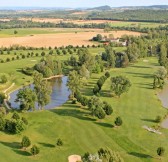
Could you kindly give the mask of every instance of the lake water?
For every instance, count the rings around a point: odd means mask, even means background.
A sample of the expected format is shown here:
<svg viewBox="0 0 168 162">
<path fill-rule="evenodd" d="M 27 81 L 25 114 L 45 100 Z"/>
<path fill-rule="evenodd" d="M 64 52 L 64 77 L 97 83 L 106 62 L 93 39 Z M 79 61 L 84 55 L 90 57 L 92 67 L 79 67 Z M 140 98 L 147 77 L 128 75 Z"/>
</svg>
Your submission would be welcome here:
<svg viewBox="0 0 168 162">
<path fill-rule="evenodd" d="M 161 101 L 162 105 L 164 108 L 168 108 L 168 83 L 163 89 L 162 91 L 158 93 L 158 97 Z"/>
<path fill-rule="evenodd" d="M 70 91 L 69 91 L 67 86 L 66 85 L 68 77 L 66 76 L 65 76 L 61 78 L 55 78 L 49 81 L 50 84 L 52 88 L 51 99 L 50 103 L 43 108 L 46 109 L 50 109 L 60 106 L 66 102 L 69 98 L 68 98 L 70 94 Z M 15 102 L 16 98 L 16 96 L 19 90 L 17 90 L 13 92 L 10 95 L 10 97 L 9 102 L 11 103 L 11 107 L 13 108 L 17 108 L 18 109 L 20 104 Z M 33 85 L 32 83 L 29 87 L 32 89 L 33 89 Z M 36 110 L 38 107 L 36 103 L 36 105 Z"/>
<path fill-rule="evenodd" d="M 158 93 L 158 98 L 159 98 L 161 102 L 163 107 L 168 109 L 168 84 L 165 86 L 164 87 L 162 91 Z M 168 129 L 168 118 L 164 120 L 163 121 L 161 124 L 162 128 L 164 128 Z"/>
</svg>

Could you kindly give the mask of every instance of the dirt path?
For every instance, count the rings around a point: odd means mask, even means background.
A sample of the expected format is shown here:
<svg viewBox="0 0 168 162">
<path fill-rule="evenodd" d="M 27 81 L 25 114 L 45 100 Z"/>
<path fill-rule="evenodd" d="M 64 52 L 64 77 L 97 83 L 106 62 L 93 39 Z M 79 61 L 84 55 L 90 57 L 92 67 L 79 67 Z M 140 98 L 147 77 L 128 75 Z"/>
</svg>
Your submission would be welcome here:
<svg viewBox="0 0 168 162">
<path fill-rule="evenodd" d="M 9 91 L 15 84 L 16 83 L 12 83 L 12 85 L 3 91 L 3 92 L 7 98 L 4 100 L 4 104 L 5 106 L 8 110 L 11 109 L 9 105 L 8 104 L 9 97 L 10 97 L 8 93 L 6 92 Z"/>
</svg>

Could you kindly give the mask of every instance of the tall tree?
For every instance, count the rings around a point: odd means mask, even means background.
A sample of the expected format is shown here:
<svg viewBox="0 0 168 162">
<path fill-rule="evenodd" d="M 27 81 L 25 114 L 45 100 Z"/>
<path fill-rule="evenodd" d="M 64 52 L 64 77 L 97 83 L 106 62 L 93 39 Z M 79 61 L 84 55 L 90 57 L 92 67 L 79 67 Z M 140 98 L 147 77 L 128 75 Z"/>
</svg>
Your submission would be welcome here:
<svg viewBox="0 0 168 162">
<path fill-rule="evenodd" d="M 162 44 L 160 48 L 159 61 L 160 65 L 163 66 L 167 67 L 168 63 L 167 53 L 167 49 L 165 44 Z"/>
<path fill-rule="evenodd" d="M 49 83 L 45 80 L 43 78 L 42 74 L 41 74 L 37 72 L 35 72 L 34 75 L 34 88 L 37 96 L 37 100 L 39 108 L 40 109 L 44 109 L 42 108 L 50 102 L 51 88 L 49 85 Z"/>
<path fill-rule="evenodd" d="M 112 77 L 111 80 L 111 91 L 115 93 L 116 95 L 120 97 L 121 94 L 128 91 L 131 86 L 131 83 L 129 79 L 123 76 L 115 76 L 117 77 Z"/>
<path fill-rule="evenodd" d="M 71 91 L 72 97 L 73 98 L 74 98 L 74 94 L 79 91 L 80 91 L 81 85 L 82 84 L 79 74 L 78 75 L 77 71 L 74 70 L 70 72 L 68 76 L 68 80 L 67 85 Z"/>
<path fill-rule="evenodd" d="M 35 102 L 37 101 L 37 97 L 36 94 L 32 89 L 28 88 L 24 88 L 20 90 L 19 91 L 17 95 L 16 102 L 19 102 L 20 104 L 20 109 L 28 111 L 29 110 L 35 110 Z"/>
<path fill-rule="evenodd" d="M 113 48 L 109 46 L 108 45 L 105 49 L 105 50 L 107 57 L 108 66 L 114 68 L 116 64 L 116 58 Z"/>
</svg>

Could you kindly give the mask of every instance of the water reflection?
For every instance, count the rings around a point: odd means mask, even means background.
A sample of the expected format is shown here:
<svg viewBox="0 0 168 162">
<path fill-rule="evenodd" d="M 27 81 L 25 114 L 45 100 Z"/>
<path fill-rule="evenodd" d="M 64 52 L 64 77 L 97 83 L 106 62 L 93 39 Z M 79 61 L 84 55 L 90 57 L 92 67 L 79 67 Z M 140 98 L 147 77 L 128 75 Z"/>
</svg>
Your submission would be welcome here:
<svg viewBox="0 0 168 162">
<path fill-rule="evenodd" d="M 68 77 L 66 76 L 65 76 L 61 78 L 55 78 L 49 81 L 50 84 L 52 88 L 51 99 L 50 103 L 43 108 L 47 109 L 51 109 L 59 106 L 63 104 L 67 101 L 70 94 L 70 91 L 69 91 L 67 86 L 66 85 Z M 9 102 L 10 102 L 12 107 L 15 108 L 19 108 L 19 103 L 17 103 L 15 102 L 17 93 L 18 93 L 18 90 L 14 91 L 14 92 L 10 94 L 10 98 Z M 33 84 L 32 85 L 31 83 L 30 88 L 33 89 Z M 36 108 L 38 108 L 37 104 L 36 103 Z"/>
</svg>

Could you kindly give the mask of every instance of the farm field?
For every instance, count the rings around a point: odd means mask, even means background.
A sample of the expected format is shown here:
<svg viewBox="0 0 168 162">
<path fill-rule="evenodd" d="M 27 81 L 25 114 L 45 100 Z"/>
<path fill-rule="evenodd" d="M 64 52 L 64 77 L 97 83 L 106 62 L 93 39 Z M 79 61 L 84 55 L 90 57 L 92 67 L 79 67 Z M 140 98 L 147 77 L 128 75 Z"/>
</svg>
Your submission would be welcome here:
<svg viewBox="0 0 168 162">
<path fill-rule="evenodd" d="M 98 34 L 106 35 L 113 34 L 115 38 L 119 38 L 123 35 L 127 34 L 128 35 L 140 36 L 141 34 L 142 33 L 127 31 L 114 31 L 107 33 L 104 32 L 104 30 L 98 29 L 80 29 L 78 33 L 78 29 L 63 30 L 55 28 L 55 29 L 28 29 L 14 29 L 18 31 L 18 37 L 13 34 L 10 33 L 15 31 L 10 29 L 5 30 L 1 30 L 0 35 L 0 46 L 9 47 L 13 45 L 29 46 L 34 47 L 49 47 L 49 46 L 53 47 L 58 46 L 56 47 L 71 45 L 75 46 L 80 45 L 78 46 L 86 45 L 90 45 L 97 44 L 94 42 L 88 41 Z"/>
<path fill-rule="evenodd" d="M 149 27 L 149 28 L 153 28 L 161 26 L 168 25 L 168 24 L 164 23 L 160 23 L 146 22 L 136 22 L 122 21 L 106 20 L 78 20 L 64 19 L 48 18 L 21 18 L 18 20 L 27 21 L 39 22 L 43 23 L 42 22 L 58 23 L 62 22 L 67 23 L 72 23 L 81 25 L 86 24 L 90 24 L 94 23 L 97 24 L 108 23 L 113 27 L 136 27 L 140 26 L 140 28 Z M 77 12 L 72 15 L 82 15 L 86 13 L 83 12 Z M 6 19 L 3 21 L 7 21 Z"/>
<path fill-rule="evenodd" d="M 79 107 L 79 104 L 73 105 L 69 102 L 58 108 L 50 110 L 23 113 L 21 115 L 26 117 L 29 121 L 29 125 L 26 131 L 18 135 L 11 135 L 0 132 L 0 145 L 1 155 L 0 160 L 3 161 L 8 162 L 23 161 L 21 162 L 36 161 L 45 162 L 47 161 L 54 162 L 56 158 L 59 162 L 67 162 L 68 155 L 75 154 L 83 155 L 86 152 L 95 153 L 100 147 L 111 148 L 111 149 L 119 152 L 126 162 L 157 162 L 159 161 L 156 155 L 156 148 L 162 145 L 168 151 L 167 137 L 168 139 L 168 130 L 161 129 L 162 135 L 160 135 L 149 132 L 141 127 L 145 125 L 152 127 L 158 125 L 153 121 L 158 114 L 164 116 L 167 111 L 163 109 L 156 95 L 156 91 L 152 89 L 152 85 L 153 79 L 152 75 L 158 67 L 157 58 L 152 57 L 148 58 L 148 62 L 144 62 L 142 59 L 137 63 L 126 68 L 114 69 L 110 70 L 111 76 L 122 75 L 126 76 L 132 81 L 132 86 L 127 94 L 123 94 L 120 98 L 110 97 L 109 98 L 108 93 L 110 89 L 110 79 L 107 80 L 102 88 L 100 99 L 109 103 L 113 106 L 114 113 L 105 119 L 101 120 L 92 117 L 87 109 Z M 28 149 L 27 152 L 20 150 L 20 142 L 23 135 L 29 136 L 32 142 L 38 145 L 41 151 L 40 154 L 34 157 L 30 156 Z M 88 82 L 88 86 L 82 88 L 82 93 L 89 97 L 93 95 L 92 90 L 98 79 L 103 73 L 98 74 L 93 74 L 91 78 Z M 119 128 L 113 128 L 114 121 L 117 116 L 121 116 L 123 120 L 123 125 Z M 62 138 L 65 145 L 60 148 L 54 147 L 57 138 Z M 165 154 L 161 161 L 163 162 L 167 162 L 168 152 L 165 152 Z"/>
</svg>

